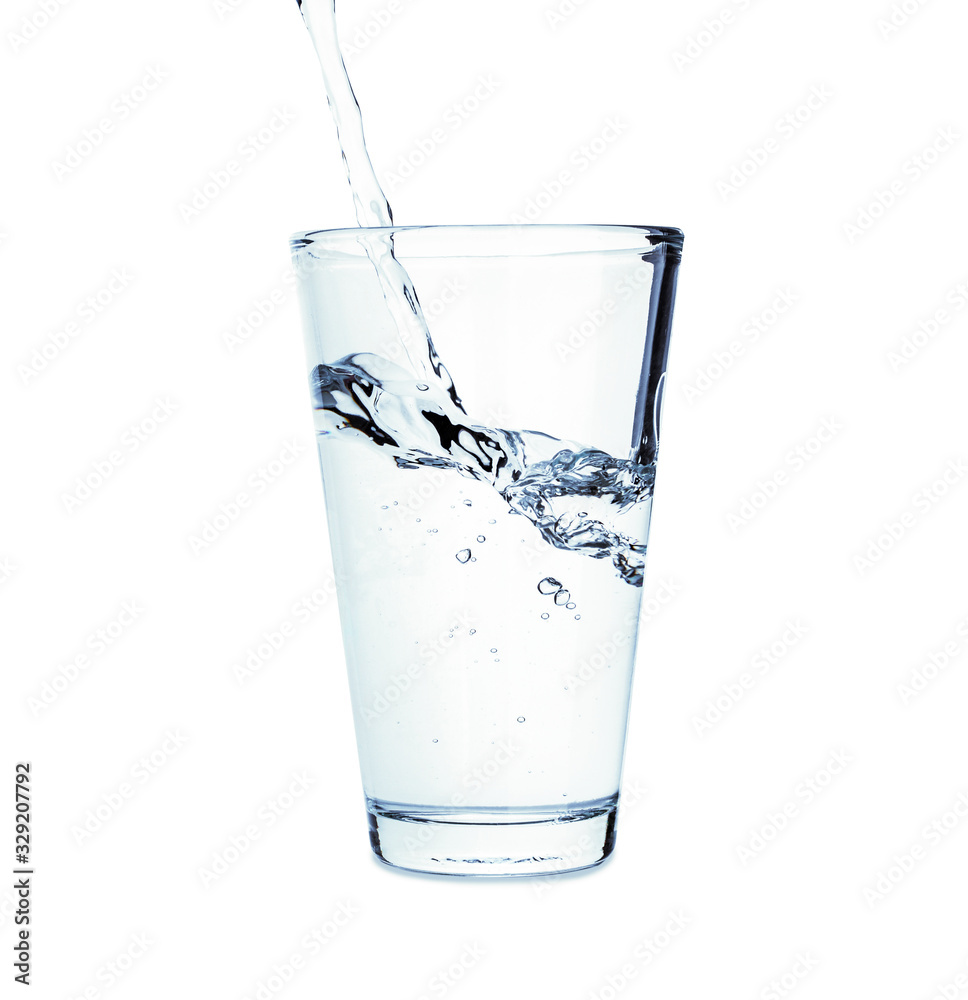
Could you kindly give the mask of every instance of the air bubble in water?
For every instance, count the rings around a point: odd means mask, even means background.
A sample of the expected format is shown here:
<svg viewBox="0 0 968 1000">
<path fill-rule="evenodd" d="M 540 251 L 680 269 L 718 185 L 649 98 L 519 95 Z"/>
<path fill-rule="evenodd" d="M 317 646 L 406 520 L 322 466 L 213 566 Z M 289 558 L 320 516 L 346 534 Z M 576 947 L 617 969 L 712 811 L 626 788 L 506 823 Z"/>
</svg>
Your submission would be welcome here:
<svg viewBox="0 0 968 1000">
<path fill-rule="evenodd" d="M 497 648 L 493 648 L 489 650 L 491 653 L 495 653 L 497 652 Z"/>
<path fill-rule="evenodd" d="M 577 615 L 574 616 L 574 617 L 576 621 L 581 619 L 581 615 L 579 614 Z"/>
<path fill-rule="evenodd" d="M 477 629 L 470 629 L 469 634 L 471 635 L 476 634 Z"/>
<path fill-rule="evenodd" d="M 518 716 L 516 721 L 519 723 L 524 723 L 526 718 L 522 716 Z"/>
<path fill-rule="evenodd" d="M 425 384 L 421 383 L 417 383 L 416 388 L 420 391 L 429 391 L 429 386 Z"/>
<path fill-rule="evenodd" d="M 540 617 L 545 620 L 549 619 L 550 615 L 547 613 L 542 613 Z"/>
<path fill-rule="evenodd" d="M 563 606 L 570 602 L 571 596 L 569 591 L 562 589 L 555 594 L 554 599 L 554 603 L 558 606 Z"/>
<path fill-rule="evenodd" d="M 544 595 L 548 595 L 556 593 L 562 589 L 562 584 L 554 578 L 546 577 L 539 582 L 537 586 L 538 592 Z"/>
<path fill-rule="evenodd" d="M 465 506 L 471 507 L 472 505 L 472 501 L 466 498 L 463 502 Z"/>
<path fill-rule="evenodd" d="M 476 540 L 480 543 L 482 543 L 486 541 L 486 537 L 482 535 L 478 535 Z"/>
<path fill-rule="evenodd" d="M 456 558 L 458 562 L 465 564 L 471 559 L 471 552 L 469 548 L 465 548 L 456 553 Z"/>
<path fill-rule="evenodd" d="M 575 602 L 570 602 L 565 605 L 566 608 L 570 610 L 574 610 L 577 606 Z"/>
</svg>

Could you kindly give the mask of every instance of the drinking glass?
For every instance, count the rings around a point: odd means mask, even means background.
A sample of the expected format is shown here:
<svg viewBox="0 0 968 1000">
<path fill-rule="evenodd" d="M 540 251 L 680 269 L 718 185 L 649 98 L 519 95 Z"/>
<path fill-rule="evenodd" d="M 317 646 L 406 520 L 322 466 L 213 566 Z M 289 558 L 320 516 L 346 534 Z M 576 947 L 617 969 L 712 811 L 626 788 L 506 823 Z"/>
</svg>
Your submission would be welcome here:
<svg viewBox="0 0 968 1000">
<path fill-rule="evenodd" d="M 600 225 L 500 225 L 328 230 L 298 233 L 292 241 L 360 767 L 373 851 L 386 863 L 406 869 L 454 875 L 533 875 L 575 870 L 601 863 L 613 850 L 658 438 L 658 426 L 682 233 L 667 227 Z M 403 325 L 388 286 L 408 275 L 431 337 L 421 339 L 418 324 Z"/>
</svg>

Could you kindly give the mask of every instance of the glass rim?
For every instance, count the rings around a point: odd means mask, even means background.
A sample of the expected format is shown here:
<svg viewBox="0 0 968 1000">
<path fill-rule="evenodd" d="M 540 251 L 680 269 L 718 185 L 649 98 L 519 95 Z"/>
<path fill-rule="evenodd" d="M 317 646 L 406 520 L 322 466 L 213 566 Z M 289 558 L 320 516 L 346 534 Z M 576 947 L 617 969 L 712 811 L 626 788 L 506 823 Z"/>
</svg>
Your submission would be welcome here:
<svg viewBox="0 0 968 1000">
<path fill-rule="evenodd" d="M 393 236 L 396 249 L 408 258 L 485 257 L 542 257 L 568 254 L 651 253 L 660 245 L 680 253 L 685 235 L 675 227 L 624 224 L 557 223 L 498 223 L 490 224 L 393 225 L 386 227 L 359 227 L 306 230 L 294 233 L 289 241 L 293 253 L 310 248 L 342 257 L 366 255 L 361 238 L 362 234 Z M 400 248 L 396 238 L 401 236 L 408 245 Z"/>
</svg>

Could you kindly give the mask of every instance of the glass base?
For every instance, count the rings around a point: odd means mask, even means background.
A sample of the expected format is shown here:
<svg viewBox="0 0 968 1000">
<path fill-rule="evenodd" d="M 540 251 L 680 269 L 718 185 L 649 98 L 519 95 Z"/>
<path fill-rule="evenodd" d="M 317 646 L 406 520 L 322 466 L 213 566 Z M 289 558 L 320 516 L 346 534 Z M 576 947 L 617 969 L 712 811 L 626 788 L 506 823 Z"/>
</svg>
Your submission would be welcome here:
<svg viewBox="0 0 968 1000">
<path fill-rule="evenodd" d="M 464 876 L 526 876 L 559 874 L 596 866 L 611 854 L 614 845 L 617 799 L 617 795 L 603 799 L 575 804 L 566 811 L 552 807 L 525 809 L 443 809 L 367 800 L 371 845 L 378 858 L 392 866 L 418 872 Z"/>
</svg>

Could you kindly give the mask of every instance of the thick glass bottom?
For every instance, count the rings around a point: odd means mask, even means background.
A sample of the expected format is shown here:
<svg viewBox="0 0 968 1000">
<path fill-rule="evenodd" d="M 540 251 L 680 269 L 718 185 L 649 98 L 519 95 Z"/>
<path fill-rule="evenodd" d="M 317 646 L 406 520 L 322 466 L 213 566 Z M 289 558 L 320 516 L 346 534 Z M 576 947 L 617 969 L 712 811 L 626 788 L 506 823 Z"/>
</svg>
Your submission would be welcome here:
<svg viewBox="0 0 968 1000">
<path fill-rule="evenodd" d="M 392 866 L 418 872 L 465 876 L 520 876 L 547 875 L 575 871 L 600 864 L 613 851 L 617 795 L 608 798 L 574 804 L 565 811 L 555 807 L 488 809 L 446 809 L 367 800 L 371 845 L 378 858 Z"/>
</svg>

